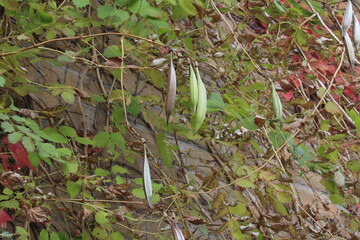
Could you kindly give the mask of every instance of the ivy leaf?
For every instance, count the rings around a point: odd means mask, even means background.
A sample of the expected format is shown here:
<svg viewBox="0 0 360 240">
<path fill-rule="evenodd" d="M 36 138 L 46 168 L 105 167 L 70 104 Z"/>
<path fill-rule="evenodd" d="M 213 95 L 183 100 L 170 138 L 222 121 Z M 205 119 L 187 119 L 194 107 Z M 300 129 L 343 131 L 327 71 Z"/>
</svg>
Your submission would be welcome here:
<svg viewBox="0 0 360 240">
<path fill-rule="evenodd" d="M 74 5 L 78 8 L 81 8 L 86 6 L 89 5 L 89 0 L 72 0 Z"/>
<path fill-rule="evenodd" d="M 71 198 L 75 198 L 80 192 L 82 185 L 82 180 L 77 180 L 79 181 L 74 182 L 70 180 L 68 180 L 66 184 L 66 188 L 68 192 L 69 193 Z"/>
</svg>

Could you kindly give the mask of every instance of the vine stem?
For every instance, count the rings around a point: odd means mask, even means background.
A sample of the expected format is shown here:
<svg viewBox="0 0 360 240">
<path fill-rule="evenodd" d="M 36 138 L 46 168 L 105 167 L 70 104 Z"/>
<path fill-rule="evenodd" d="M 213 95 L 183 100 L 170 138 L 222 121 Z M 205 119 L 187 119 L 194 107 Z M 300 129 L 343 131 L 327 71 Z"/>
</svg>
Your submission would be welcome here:
<svg viewBox="0 0 360 240">
<path fill-rule="evenodd" d="M 87 38 L 97 37 L 102 36 L 116 36 L 129 37 L 145 41 L 158 46 L 162 47 L 166 47 L 166 45 L 156 42 L 152 40 L 135 35 L 126 33 L 106 32 L 108 33 L 101 33 L 91 34 L 79 36 L 69 37 L 57 38 L 37 43 L 28 47 L 23 48 L 15 51 L 3 53 L 0 54 L 0 57 L 2 57 L 15 54 L 33 49 L 44 45 L 47 44 L 60 41 L 81 40 Z"/>
</svg>

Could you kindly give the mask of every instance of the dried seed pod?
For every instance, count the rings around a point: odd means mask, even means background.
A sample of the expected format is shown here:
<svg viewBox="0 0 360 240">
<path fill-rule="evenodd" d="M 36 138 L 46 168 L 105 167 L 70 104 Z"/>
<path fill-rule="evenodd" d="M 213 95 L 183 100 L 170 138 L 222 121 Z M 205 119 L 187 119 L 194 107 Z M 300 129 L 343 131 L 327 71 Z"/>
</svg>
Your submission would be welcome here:
<svg viewBox="0 0 360 240">
<path fill-rule="evenodd" d="M 353 26 L 354 24 L 353 31 L 353 39 L 355 47 L 355 50 L 358 50 L 360 42 L 360 25 L 358 19 L 354 13 L 353 18 Z"/>
<path fill-rule="evenodd" d="M 344 37 L 344 41 L 347 51 L 347 56 L 348 56 L 351 67 L 354 69 L 356 60 L 355 55 L 355 51 L 351 40 L 349 35 L 346 33 Z"/>
<path fill-rule="evenodd" d="M 166 99 L 166 116 L 167 122 L 168 124 L 169 120 L 171 114 L 173 110 L 175 105 L 176 95 L 176 89 L 177 85 L 175 68 L 174 67 L 173 62 L 172 53 L 171 51 L 170 62 L 169 80 L 168 83 L 168 91 Z"/>
<path fill-rule="evenodd" d="M 201 126 L 205 118 L 206 113 L 207 109 L 207 95 L 205 86 L 201 79 L 198 67 L 196 67 L 196 75 L 198 86 L 198 101 L 195 114 L 195 130 L 197 131 Z"/>
<path fill-rule="evenodd" d="M 278 94 L 275 89 L 273 82 L 272 84 L 272 98 L 274 111 L 275 119 L 278 120 L 282 119 L 283 112 L 282 109 L 282 104 Z"/>
<path fill-rule="evenodd" d="M 151 208 L 153 207 L 151 202 L 152 198 L 152 185 L 150 169 L 148 160 L 147 155 L 146 144 L 144 144 L 144 152 L 143 171 L 143 182 L 145 195 L 147 199 L 148 203 Z"/>
<path fill-rule="evenodd" d="M 191 65 L 190 66 L 190 99 L 192 104 L 193 110 L 193 114 L 194 112 L 195 114 L 198 101 L 198 85 L 196 76 L 194 71 Z"/>
<path fill-rule="evenodd" d="M 342 36 L 345 37 L 345 35 L 349 29 L 351 24 L 352 18 L 354 11 L 353 13 L 353 8 L 351 0 L 348 0 L 347 4 L 343 18 L 342 25 Z"/>
</svg>

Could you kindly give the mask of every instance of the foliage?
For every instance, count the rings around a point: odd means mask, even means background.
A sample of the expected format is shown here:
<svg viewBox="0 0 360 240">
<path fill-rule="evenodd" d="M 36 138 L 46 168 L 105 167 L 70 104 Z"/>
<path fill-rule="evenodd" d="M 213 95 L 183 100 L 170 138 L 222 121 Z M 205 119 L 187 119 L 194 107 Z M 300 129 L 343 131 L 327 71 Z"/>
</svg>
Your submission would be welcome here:
<svg viewBox="0 0 360 240">
<path fill-rule="evenodd" d="M 0 116 L 1 122 L 0 234 L 1 238 L 38 239 L 141 239 L 144 235 L 156 239 L 166 239 L 173 234 L 175 239 L 272 239 L 323 238 L 328 237 L 355 238 L 359 230 L 360 186 L 358 180 L 359 166 L 360 103 L 358 76 L 360 69 L 348 61 L 339 26 L 334 23 L 344 15 L 344 6 L 332 0 L 321 1 L 271 0 L 254 1 L 154 0 L 59 1 L 21 0 L 0 0 L 1 27 L 0 56 Z M 165 116 L 165 96 L 168 90 L 169 67 L 176 72 L 177 87 L 172 96 L 175 100 Z M 36 66 L 48 64 L 55 69 L 58 76 L 64 76 L 61 82 L 53 81 L 52 76 L 36 71 Z M 89 124 L 93 108 L 102 117 L 93 125 Z M 78 78 L 71 82 L 68 74 L 77 71 Z M 151 87 L 152 92 L 141 93 L 145 87 Z M 137 75 L 136 86 L 130 76 Z M 193 64 L 196 74 L 190 72 Z M 202 92 L 197 98 L 193 92 Z"/>
</svg>

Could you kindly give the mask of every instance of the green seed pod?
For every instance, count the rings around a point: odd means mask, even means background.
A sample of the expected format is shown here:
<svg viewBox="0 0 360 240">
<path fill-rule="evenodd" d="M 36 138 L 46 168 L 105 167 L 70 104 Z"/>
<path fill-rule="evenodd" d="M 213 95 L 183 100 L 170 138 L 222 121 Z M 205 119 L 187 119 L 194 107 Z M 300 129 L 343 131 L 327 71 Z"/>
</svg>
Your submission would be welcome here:
<svg viewBox="0 0 360 240">
<path fill-rule="evenodd" d="M 280 100 L 279 96 L 275 89 L 273 82 L 272 85 L 272 99 L 273 103 L 274 113 L 276 120 L 278 120 L 282 119 L 282 115 L 283 113 L 282 108 L 282 104 Z"/>
<path fill-rule="evenodd" d="M 198 67 L 196 67 L 196 74 L 198 86 L 198 101 L 195 114 L 195 127 L 196 131 L 200 128 L 205 118 L 206 113 L 207 109 L 207 95 L 205 86 L 202 81 L 200 75 Z"/>
<path fill-rule="evenodd" d="M 192 65 L 190 65 L 190 99 L 192 104 L 193 112 L 194 114 L 196 111 L 196 109 L 198 101 L 198 85 L 196 76 L 194 71 L 192 67 Z"/>
</svg>

